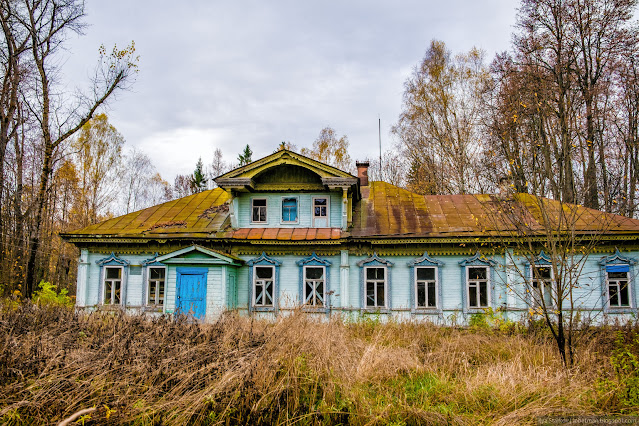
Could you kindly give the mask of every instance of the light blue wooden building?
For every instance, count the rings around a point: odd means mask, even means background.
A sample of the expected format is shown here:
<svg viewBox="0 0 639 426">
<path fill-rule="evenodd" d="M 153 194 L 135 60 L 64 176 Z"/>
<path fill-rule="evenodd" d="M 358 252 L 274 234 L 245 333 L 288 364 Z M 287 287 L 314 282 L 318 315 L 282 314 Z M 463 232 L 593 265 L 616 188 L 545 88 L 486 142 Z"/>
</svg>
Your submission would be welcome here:
<svg viewBox="0 0 639 426">
<path fill-rule="evenodd" d="M 367 163 L 358 163 L 358 177 L 285 149 L 216 178 L 218 188 L 111 219 L 62 236 L 80 249 L 77 283 L 77 307 L 87 309 L 121 309 L 133 312 L 181 313 L 212 322 L 225 311 L 234 310 L 241 314 L 269 318 L 297 309 L 322 318 L 337 314 L 347 317 L 371 316 L 401 320 L 426 320 L 442 323 L 466 323 L 472 314 L 493 310 L 515 320 L 558 305 L 566 307 L 567 291 L 582 318 L 624 319 L 637 315 L 635 268 L 639 253 L 639 221 L 523 194 L 422 196 L 383 182 L 368 182 Z"/>
</svg>

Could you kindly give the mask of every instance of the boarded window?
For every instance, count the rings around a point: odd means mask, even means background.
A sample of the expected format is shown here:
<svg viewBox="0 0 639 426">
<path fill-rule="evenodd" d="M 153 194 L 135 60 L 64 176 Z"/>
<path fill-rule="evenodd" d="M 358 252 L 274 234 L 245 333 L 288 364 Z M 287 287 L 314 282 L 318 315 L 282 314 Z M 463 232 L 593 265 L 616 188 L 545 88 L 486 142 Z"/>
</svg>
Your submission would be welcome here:
<svg viewBox="0 0 639 426">
<path fill-rule="evenodd" d="M 325 304 L 325 267 L 321 266 L 308 266 L 304 268 L 304 305 L 314 307 L 323 307 Z"/>
<path fill-rule="evenodd" d="M 253 290 L 254 298 L 253 302 L 255 307 L 272 307 L 274 298 L 274 267 L 270 266 L 254 266 L 254 277 Z"/>
<path fill-rule="evenodd" d="M 284 198 L 282 201 L 282 222 L 297 222 L 297 210 L 298 212 L 297 203 L 297 198 Z"/>
</svg>

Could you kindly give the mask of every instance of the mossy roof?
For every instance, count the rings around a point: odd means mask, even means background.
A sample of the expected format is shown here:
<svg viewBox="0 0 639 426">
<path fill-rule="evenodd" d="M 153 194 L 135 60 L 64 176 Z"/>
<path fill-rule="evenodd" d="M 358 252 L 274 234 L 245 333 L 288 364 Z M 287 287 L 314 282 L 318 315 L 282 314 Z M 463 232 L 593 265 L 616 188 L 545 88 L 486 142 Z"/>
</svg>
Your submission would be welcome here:
<svg viewBox="0 0 639 426">
<path fill-rule="evenodd" d="M 510 235 L 517 230 L 515 222 L 530 232 L 544 232 L 544 215 L 549 223 L 555 223 L 559 217 L 569 218 L 571 229 L 578 233 L 639 234 L 639 221 L 621 216 L 524 194 L 516 194 L 512 200 L 503 200 L 493 195 L 420 195 L 383 182 L 372 182 L 369 186 L 360 188 L 362 199 L 354 205 L 352 228 L 344 232 L 336 228 L 313 229 L 309 228 L 246 228 L 234 230 L 230 227 L 227 191 L 217 188 L 168 202 L 104 221 L 63 235 L 68 239 L 131 238 L 149 239 L 166 238 L 195 238 L 237 240 L 307 241 L 324 240 L 398 238 L 456 238 Z M 563 209 L 564 215 L 558 214 Z"/>
</svg>

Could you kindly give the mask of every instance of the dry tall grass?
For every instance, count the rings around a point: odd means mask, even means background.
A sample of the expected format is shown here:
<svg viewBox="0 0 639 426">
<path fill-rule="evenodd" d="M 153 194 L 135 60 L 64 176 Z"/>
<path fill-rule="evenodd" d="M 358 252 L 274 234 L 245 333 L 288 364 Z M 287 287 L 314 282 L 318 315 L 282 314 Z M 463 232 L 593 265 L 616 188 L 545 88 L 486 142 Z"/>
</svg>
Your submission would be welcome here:
<svg viewBox="0 0 639 426">
<path fill-rule="evenodd" d="M 67 309 L 26 304 L 0 311 L 0 423 L 55 423 L 84 408 L 98 407 L 92 414 L 79 418 L 83 423 L 186 424 L 471 424 L 484 423 L 505 424 L 532 423 L 536 416 L 552 414 L 587 414 L 622 411 L 619 399 L 599 384 L 604 380 L 614 381 L 616 376 L 610 360 L 615 334 L 599 328 L 579 350 L 580 358 L 573 369 L 565 371 L 551 341 L 539 334 L 524 331 L 470 330 L 439 327 L 421 324 L 314 322 L 299 314 L 271 323 L 226 315 L 213 325 L 201 325 L 165 317 L 154 319 L 116 314 L 79 314 Z"/>
</svg>

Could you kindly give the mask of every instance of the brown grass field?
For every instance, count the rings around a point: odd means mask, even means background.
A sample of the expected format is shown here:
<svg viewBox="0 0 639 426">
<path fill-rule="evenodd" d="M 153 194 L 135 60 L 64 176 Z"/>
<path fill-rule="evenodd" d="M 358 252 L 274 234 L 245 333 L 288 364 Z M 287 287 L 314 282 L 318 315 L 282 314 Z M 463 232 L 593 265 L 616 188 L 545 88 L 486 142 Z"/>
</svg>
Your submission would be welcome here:
<svg viewBox="0 0 639 426">
<path fill-rule="evenodd" d="M 77 418 L 74 424 L 298 424 L 412 425 L 417 424 L 536 424 L 536 417 L 552 415 L 639 415 L 639 325 L 609 326 L 580 331 L 576 363 L 570 370 L 563 367 L 551 340 L 542 330 L 506 322 L 497 327 L 454 328 L 412 323 L 381 323 L 371 320 L 354 323 L 311 321 L 300 313 L 270 323 L 227 314 L 214 324 L 201 325 L 167 317 L 153 319 L 119 314 L 79 314 L 66 307 L 3 302 L 0 315 L 0 424 L 55 424 L 83 409 L 95 407 L 93 412 Z"/>
</svg>

